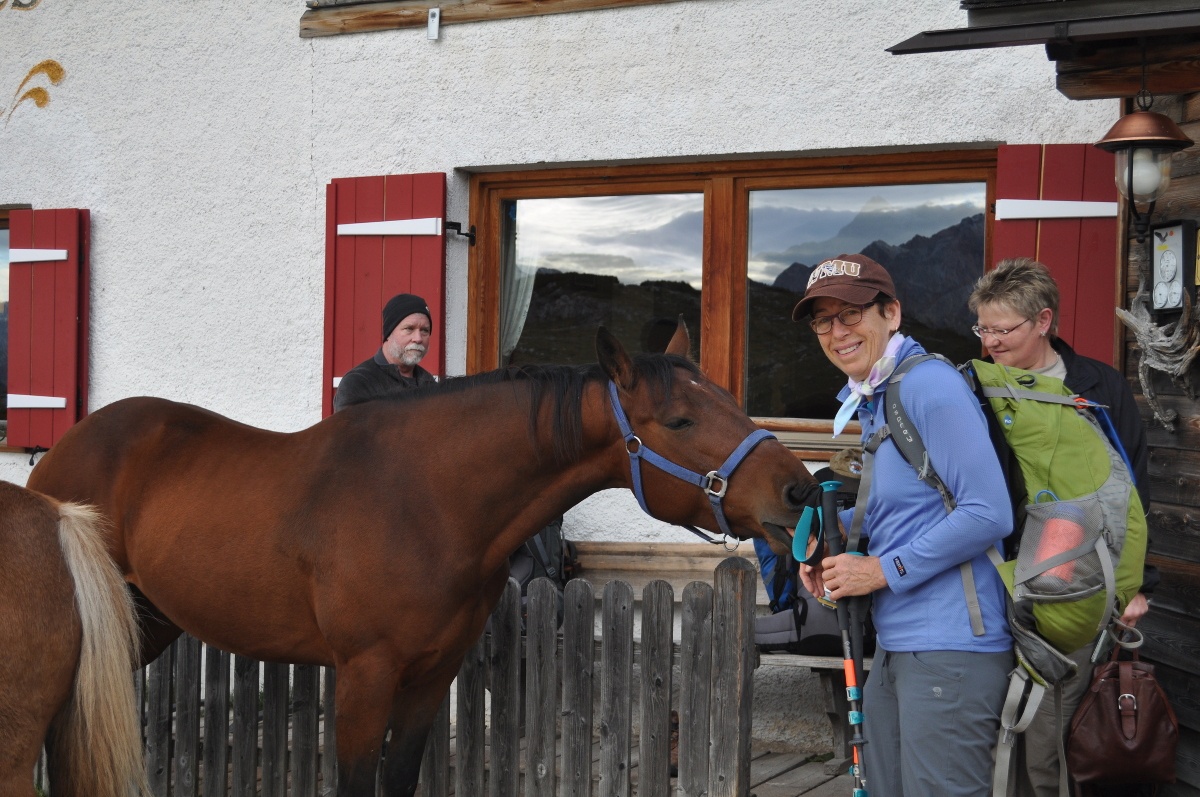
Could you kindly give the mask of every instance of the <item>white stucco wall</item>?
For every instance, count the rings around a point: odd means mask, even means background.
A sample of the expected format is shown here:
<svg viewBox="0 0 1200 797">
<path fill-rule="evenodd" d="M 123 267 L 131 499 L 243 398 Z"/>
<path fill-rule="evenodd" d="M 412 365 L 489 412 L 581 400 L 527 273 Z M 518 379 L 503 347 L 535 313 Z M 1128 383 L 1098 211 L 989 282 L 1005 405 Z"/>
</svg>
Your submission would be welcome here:
<svg viewBox="0 0 1200 797">
<path fill-rule="evenodd" d="M 809 0 L 708 0 L 443 27 L 441 40 L 429 42 L 423 28 L 304 40 L 297 35 L 303 0 L 193 0 L 187 3 L 90 3 L 45 0 L 29 11 L 0 6 L 0 201 L 92 211 L 91 408 L 131 395 L 156 395 L 196 403 L 248 423 L 288 432 L 319 420 L 323 313 L 325 184 L 334 177 L 430 171 L 450 173 L 448 218 L 467 219 L 467 179 L 459 167 L 740 154 L 831 151 L 984 142 L 1041 143 L 1093 141 L 1117 116 L 1116 102 L 1069 102 L 1054 90 L 1053 68 L 1039 47 L 897 57 L 883 50 L 918 31 L 966 24 L 954 0 L 848 0 L 834 4 Z M 641 515 L 627 491 L 608 491 L 568 514 L 568 535 L 579 538 L 692 540 Z M 447 361 L 449 373 L 463 373 L 466 347 L 466 243 L 452 236 L 448 245 Z M 57 86 L 38 76 L 28 84 L 48 89 L 50 103 L 17 102 L 20 83 L 45 58 L 60 62 L 67 75 Z M 0 477 L 23 485 L 30 469 L 28 455 L 0 454 Z M 785 703 L 795 686 L 764 675 L 760 699 Z M 756 721 L 796 734 L 795 706 L 778 714 L 756 713 Z"/>
<path fill-rule="evenodd" d="M 784 152 L 840 151 L 964 142 L 1073 142 L 1094 140 L 1116 116 L 1116 102 L 1070 103 L 1053 89 L 1053 68 L 1038 47 L 896 57 L 883 49 L 921 30 L 963 25 L 965 18 L 951 0 L 851 1 L 832 5 L 805 0 L 708 0 L 443 27 L 441 40 L 429 41 L 423 28 L 301 40 L 297 34 L 302 0 L 83 5 L 62 0 L 44 0 L 29 11 L 0 8 L 0 202 L 92 209 L 93 275 L 90 396 L 93 409 L 129 395 L 150 394 L 194 402 L 252 424 L 290 431 L 319 420 L 324 264 L 324 186 L 333 177 L 426 171 L 450 173 L 448 218 L 466 219 L 466 179 L 458 167 Z M 462 373 L 465 363 L 466 243 L 452 236 L 448 246 L 447 360 L 449 373 Z M 580 534 L 642 535 L 645 526 L 611 529 L 611 508 L 632 505 L 627 495 L 613 495 L 570 517 Z M 49 105 L 14 101 L 29 69 L 52 58 L 67 70 L 58 86 L 38 75 L 26 85 L 47 88 Z M 29 470 L 27 456 L 0 454 L 0 476 L 22 484 Z"/>
</svg>

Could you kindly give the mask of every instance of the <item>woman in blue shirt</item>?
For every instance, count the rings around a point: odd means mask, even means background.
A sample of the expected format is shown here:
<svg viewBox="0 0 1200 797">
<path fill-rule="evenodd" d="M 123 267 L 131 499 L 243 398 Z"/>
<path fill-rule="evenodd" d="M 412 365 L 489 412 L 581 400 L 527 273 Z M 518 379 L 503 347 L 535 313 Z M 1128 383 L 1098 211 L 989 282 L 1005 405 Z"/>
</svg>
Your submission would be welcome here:
<svg viewBox="0 0 1200 797">
<path fill-rule="evenodd" d="M 948 513 L 938 491 L 921 479 L 889 440 L 875 451 L 870 493 L 863 524 L 867 556 L 844 554 L 801 567 L 801 579 L 816 595 L 827 589 L 834 599 L 870 594 L 878 647 L 864 691 L 864 772 L 872 797 L 946 795 L 984 797 L 991 792 L 993 753 L 1009 674 L 1013 667 L 1012 642 L 1005 617 L 1004 588 L 986 553 L 1012 531 L 1012 517 L 1004 481 L 978 402 L 953 367 L 934 359 L 917 364 L 900 380 L 901 400 L 927 448 L 933 467 L 955 498 L 956 507 Z M 835 435 L 852 418 L 862 423 L 864 444 L 885 421 L 882 401 L 889 375 L 905 358 L 925 353 L 919 343 L 899 333 L 901 309 L 891 277 L 882 266 L 864 255 L 843 255 L 816 266 L 792 319 L 807 318 L 828 359 L 849 377 L 835 425 Z M 969 563 L 984 627 L 973 630 L 964 590 L 963 563 Z"/>
</svg>

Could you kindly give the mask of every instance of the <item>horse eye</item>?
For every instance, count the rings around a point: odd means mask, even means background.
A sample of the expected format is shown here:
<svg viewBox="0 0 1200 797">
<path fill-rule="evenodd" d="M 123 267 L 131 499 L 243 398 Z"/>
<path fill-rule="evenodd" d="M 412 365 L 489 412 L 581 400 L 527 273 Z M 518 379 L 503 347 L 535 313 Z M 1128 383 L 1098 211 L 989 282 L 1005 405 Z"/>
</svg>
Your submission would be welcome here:
<svg viewBox="0 0 1200 797">
<path fill-rule="evenodd" d="M 672 431 L 679 431 L 690 427 L 694 424 L 692 420 L 685 418 L 673 418 L 666 423 L 665 426 Z"/>
</svg>

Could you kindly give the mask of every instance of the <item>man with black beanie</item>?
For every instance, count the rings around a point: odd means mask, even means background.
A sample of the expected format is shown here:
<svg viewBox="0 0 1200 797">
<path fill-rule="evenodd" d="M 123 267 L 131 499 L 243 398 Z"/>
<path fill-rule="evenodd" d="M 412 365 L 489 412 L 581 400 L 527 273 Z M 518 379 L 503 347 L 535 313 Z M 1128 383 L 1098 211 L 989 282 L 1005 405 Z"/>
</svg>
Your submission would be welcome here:
<svg viewBox="0 0 1200 797">
<path fill-rule="evenodd" d="M 342 377 L 334 397 L 334 410 L 338 411 L 348 406 L 392 395 L 434 381 L 434 376 L 418 365 L 428 350 L 428 342 L 432 332 L 432 315 L 425 300 L 415 295 L 404 293 L 395 296 L 387 302 L 382 312 L 383 344 L 373 357 L 357 365 Z"/>
</svg>

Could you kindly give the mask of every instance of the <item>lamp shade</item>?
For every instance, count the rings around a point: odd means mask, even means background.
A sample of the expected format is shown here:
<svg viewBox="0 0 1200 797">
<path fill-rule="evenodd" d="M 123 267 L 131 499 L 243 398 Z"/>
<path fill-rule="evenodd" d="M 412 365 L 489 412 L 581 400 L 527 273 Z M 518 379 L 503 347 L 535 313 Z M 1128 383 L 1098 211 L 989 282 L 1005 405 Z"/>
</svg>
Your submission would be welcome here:
<svg viewBox="0 0 1200 797">
<path fill-rule="evenodd" d="M 1192 146 L 1192 141 L 1182 131 L 1175 122 L 1164 115 L 1140 109 L 1123 116 L 1095 146 L 1116 155 L 1115 183 L 1119 191 L 1127 200 L 1139 202 L 1153 202 L 1161 196 L 1170 182 L 1170 153 Z"/>
<path fill-rule="evenodd" d="M 1096 147 L 1114 153 L 1124 150 L 1139 148 L 1160 149 L 1169 153 L 1190 147 L 1194 142 L 1187 137 L 1175 122 L 1165 115 L 1143 110 L 1136 110 L 1121 117 L 1101 140 L 1095 143 Z"/>
</svg>

